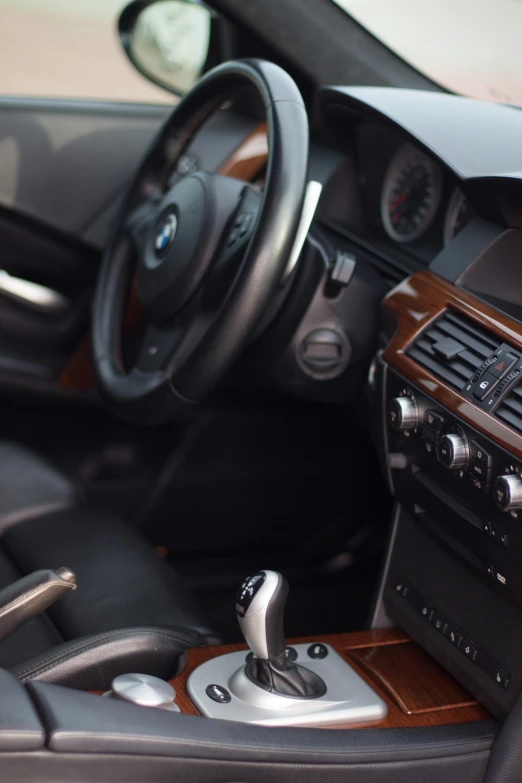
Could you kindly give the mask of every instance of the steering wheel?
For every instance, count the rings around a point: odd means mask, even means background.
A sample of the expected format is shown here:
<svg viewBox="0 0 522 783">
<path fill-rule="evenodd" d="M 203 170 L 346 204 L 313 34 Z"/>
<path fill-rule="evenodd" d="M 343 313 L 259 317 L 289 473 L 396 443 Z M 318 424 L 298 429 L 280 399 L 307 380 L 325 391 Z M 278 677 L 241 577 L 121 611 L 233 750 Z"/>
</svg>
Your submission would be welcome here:
<svg viewBox="0 0 522 783">
<path fill-rule="evenodd" d="M 142 422 L 165 421 L 205 398 L 227 371 L 248 342 L 281 284 L 297 233 L 306 186 L 308 155 L 308 120 L 302 97 L 292 78 L 280 66 L 261 60 L 230 61 L 208 72 L 177 105 L 144 158 L 127 193 L 101 265 L 94 301 L 92 332 L 94 363 L 101 394 L 124 415 Z M 194 172 L 169 185 L 169 179 L 195 132 L 222 104 L 247 85 L 253 86 L 262 98 L 266 112 L 269 154 L 263 193 L 244 182 L 210 172 Z M 150 317 L 132 368 L 125 368 L 122 357 L 121 334 L 126 300 L 134 269 L 139 300 Z"/>
</svg>

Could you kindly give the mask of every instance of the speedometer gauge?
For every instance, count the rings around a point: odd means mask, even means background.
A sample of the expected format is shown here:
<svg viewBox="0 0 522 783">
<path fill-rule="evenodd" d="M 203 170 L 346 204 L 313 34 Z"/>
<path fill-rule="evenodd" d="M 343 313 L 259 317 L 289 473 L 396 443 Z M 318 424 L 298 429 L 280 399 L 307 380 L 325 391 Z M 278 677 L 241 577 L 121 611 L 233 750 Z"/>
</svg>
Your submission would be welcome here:
<svg viewBox="0 0 522 783">
<path fill-rule="evenodd" d="M 437 165 L 414 147 L 408 144 L 401 147 L 392 158 L 385 175 L 381 197 L 381 219 L 386 233 L 396 242 L 407 243 L 419 238 L 431 225 L 435 217 L 440 203 L 442 190 L 442 175 Z"/>
<path fill-rule="evenodd" d="M 453 192 L 449 202 L 444 222 L 444 233 L 443 231 L 444 246 L 447 246 L 475 215 L 475 212 L 466 196 L 457 187 Z"/>
</svg>

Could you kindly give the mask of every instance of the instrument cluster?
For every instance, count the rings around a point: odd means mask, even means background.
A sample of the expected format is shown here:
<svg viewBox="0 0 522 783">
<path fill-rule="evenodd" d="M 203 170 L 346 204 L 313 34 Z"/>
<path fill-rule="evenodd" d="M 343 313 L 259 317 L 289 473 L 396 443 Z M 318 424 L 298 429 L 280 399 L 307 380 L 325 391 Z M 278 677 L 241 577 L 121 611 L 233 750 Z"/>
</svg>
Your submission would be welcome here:
<svg viewBox="0 0 522 783">
<path fill-rule="evenodd" d="M 444 176 L 441 167 L 434 161 L 411 144 L 407 143 L 400 146 L 392 156 L 385 171 L 380 197 L 380 217 L 384 231 L 391 240 L 402 245 L 413 243 L 426 235 L 434 225 L 437 217 L 443 218 L 440 226 L 442 244 L 445 246 L 464 228 L 474 215 L 474 211 L 466 196 L 458 188 L 454 188 L 448 198 L 444 198 Z"/>
</svg>

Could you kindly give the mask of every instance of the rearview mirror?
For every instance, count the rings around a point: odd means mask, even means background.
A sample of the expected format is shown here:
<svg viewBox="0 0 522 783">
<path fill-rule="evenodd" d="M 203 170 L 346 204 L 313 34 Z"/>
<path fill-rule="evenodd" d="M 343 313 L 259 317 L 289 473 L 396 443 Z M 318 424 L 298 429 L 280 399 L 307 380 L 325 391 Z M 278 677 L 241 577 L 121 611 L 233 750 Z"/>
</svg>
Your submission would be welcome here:
<svg viewBox="0 0 522 783">
<path fill-rule="evenodd" d="M 162 87 L 178 95 L 182 95 L 190 89 L 209 66 L 208 62 L 211 45 L 212 14 L 205 6 L 194 0 L 155 0 L 144 4 L 143 0 L 135 0 L 123 10 L 119 18 L 118 27 L 120 38 L 126 54 L 137 69 L 150 80 Z"/>
</svg>

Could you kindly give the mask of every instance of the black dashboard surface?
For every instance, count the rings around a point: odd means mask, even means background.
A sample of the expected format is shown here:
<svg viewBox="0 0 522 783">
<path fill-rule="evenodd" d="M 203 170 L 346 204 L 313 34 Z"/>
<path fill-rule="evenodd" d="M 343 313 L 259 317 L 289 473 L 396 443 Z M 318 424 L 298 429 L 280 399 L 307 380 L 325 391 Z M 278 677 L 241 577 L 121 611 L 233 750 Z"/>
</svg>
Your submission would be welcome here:
<svg viewBox="0 0 522 783">
<path fill-rule="evenodd" d="M 475 216 L 502 226 L 518 228 L 522 225 L 522 169 L 520 165 L 519 142 L 522 132 L 522 113 L 514 108 L 445 94 L 389 88 L 322 88 L 317 95 L 314 115 L 321 140 L 341 154 L 341 160 L 326 183 L 317 215 L 325 224 L 407 273 L 429 266 Z"/>
</svg>

